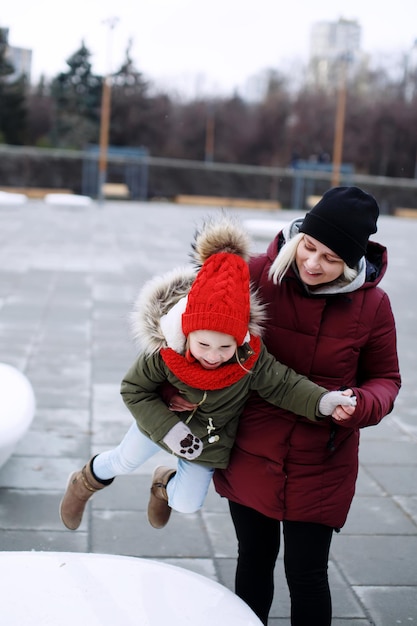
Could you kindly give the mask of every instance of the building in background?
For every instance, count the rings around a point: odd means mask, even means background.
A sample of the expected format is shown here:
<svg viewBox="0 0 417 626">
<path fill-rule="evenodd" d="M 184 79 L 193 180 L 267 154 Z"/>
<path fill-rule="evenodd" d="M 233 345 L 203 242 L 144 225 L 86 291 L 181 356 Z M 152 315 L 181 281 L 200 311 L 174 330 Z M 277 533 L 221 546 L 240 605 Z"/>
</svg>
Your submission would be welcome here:
<svg viewBox="0 0 417 626">
<path fill-rule="evenodd" d="M 314 23 L 311 30 L 310 45 L 310 56 L 308 70 L 308 82 L 312 85 L 326 89 L 335 87 L 339 79 L 341 62 L 347 64 L 356 74 L 363 65 L 365 57 L 361 49 L 361 41 L 362 29 L 357 21 L 340 18 L 337 22 L 322 21 Z"/>
<path fill-rule="evenodd" d="M 406 56 L 405 63 L 404 90 L 404 95 L 407 102 L 411 102 L 416 96 L 417 92 L 417 38 Z"/>
<path fill-rule="evenodd" d="M 7 80 L 12 82 L 25 75 L 27 80 L 29 84 L 31 79 L 32 50 L 24 48 L 9 45 L 8 40 L 9 30 L 8 28 L 0 27 L 3 35 L 3 40 L 7 42 L 5 54 L 6 60 L 14 67 L 14 73 L 7 76 Z"/>
</svg>

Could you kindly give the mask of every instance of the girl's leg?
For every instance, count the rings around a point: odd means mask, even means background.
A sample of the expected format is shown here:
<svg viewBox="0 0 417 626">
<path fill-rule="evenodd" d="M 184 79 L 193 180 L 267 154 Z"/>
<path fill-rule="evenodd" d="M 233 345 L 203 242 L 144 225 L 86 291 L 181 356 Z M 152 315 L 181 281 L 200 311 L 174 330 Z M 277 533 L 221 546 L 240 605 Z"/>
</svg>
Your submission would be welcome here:
<svg viewBox="0 0 417 626">
<path fill-rule="evenodd" d="M 285 548 L 284 553 L 284 564 L 291 600 L 291 626 L 330 626 L 332 617 L 331 597 L 328 580 L 328 561 L 333 529 L 325 525 L 303 522 L 294 522 L 284 521 L 283 530 Z"/>
<path fill-rule="evenodd" d="M 66 491 L 60 505 L 60 516 L 65 526 L 71 530 L 76 530 L 81 523 L 86 504 L 93 494 L 111 484 L 115 476 L 129 473 L 141 465 L 149 458 L 159 451 L 159 447 L 139 431 L 134 422 L 120 444 L 115 448 L 98 455 L 89 461 L 82 469 L 71 474 Z"/>
<path fill-rule="evenodd" d="M 166 487 L 166 491 L 168 496 L 168 503 L 171 508 L 182 513 L 193 513 L 200 509 L 204 503 L 213 473 L 213 468 L 205 467 L 194 462 L 190 462 L 183 459 L 178 459 L 177 470 L 175 474 L 169 481 Z"/>
<path fill-rule="evenodd" d="M 148 459 L 161 450 L 161 448 L 149 438 L 142 433 L 134 422 L 131 426 L 118 446 L 110 450 L 104 452 L 96 456 L 92 462 L 92 471 L 98 480 L 108 480 L 116 476 L 130 473 L 143 464 Z"/>
<path fill-rule="evenodd" d="M 250 606 L 265 626 L 268 621 L 268 617 L 274 594 L 274 569 L 280 546 L 280 521 L 265 516 L 251 508 L 229 501 L 229 506 L 238 541 L 238 556 L 235 580 L 235 593 Z"/>
</svg>

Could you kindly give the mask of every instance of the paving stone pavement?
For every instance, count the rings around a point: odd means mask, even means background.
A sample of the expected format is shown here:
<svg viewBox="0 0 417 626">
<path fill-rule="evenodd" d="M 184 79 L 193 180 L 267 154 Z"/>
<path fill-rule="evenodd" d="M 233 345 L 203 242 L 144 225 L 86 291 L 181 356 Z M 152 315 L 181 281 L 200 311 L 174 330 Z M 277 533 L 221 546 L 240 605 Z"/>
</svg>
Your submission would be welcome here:
<svg viewBox="0 0 417 626">
<path fill-rule="evenodd" d="M 211 490 L 202 512 L 184 517 L 174 513 L 167 528 L 156 532 L 145 520 L 151 472 L 158 463 L 172 460 L 163 451 L 133 475 L 118 478 L 111 487 L 94 496 L 79 531 L 71 532 L 62 527 L 57 510 L 70 471 L 79 468 L 91 455 L 116 445 L 132 420 L 119 395 L 119 383 L 136 355 L 129 333 L 128 315 L 134 298 L 143 282 L 153 275 L 189 262 L 189 246 L 195 227 L 212 209 L 157 203 L 107 202 L 101 206 L 48 205 L 40 201 L 29 201 L 21 205 L 0 205 L 0 359 L 26 373 L 36 393 L 37 409 L 31 428 L 0 472 L 0 550 L 93 552 L 144 557 L 178 565 L 209 577 L 232 589 L 236 554 L 236 542 L 226 503 Z M 382 284 L 390 295 L 397 322 L 403 386 L 394 410 L 379 426 L 362 431 L 358 488 L 348 522 L 332 543 L 330 570 L 334 610 L 334 626 L 390 626 L 417 623 L 417 314 L 416 265 L 417 220 L 381 216 L 377 239 L 389 247 L 389 271 Z M 274 626 L 289 626 L 289 600 L 280 558 L 276 573 L 276 593 L 269 623 Z M 296 215 L 288 211 L 270 212 L 234 209 L 244 219 L 283 221 Z M 264 250 L 269 237 L 256 237 L 255 249 Z"/>
</svg>

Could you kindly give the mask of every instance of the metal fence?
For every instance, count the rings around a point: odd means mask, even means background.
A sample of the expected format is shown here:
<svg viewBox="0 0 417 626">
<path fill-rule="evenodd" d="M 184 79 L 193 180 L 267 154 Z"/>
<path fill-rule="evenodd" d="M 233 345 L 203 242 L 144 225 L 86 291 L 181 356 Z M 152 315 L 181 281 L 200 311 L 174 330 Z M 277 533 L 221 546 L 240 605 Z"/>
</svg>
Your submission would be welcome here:
<svg viewBox="0 0 417 626">
<path fill-rule="evenodd" d="M 172 200 L 178 195 L 199 195 L 279 201 L 283 208 L 306 209 L 309 195 L 320 195 L 331 186 L 332 174 L 330 167 L 318 169 L 309 165 L 286 168 L 210 162 L 154 157 L 147 154 L 123 154 L 110 151 L 107 158 L 107 182 L 113 182 L 115 175 L 130 187 L 130 198 L 151 199 L 157 196 Z M 97 171 L 97 151 L 78 151 L 1 145 L 0 150 L 0 188 L 25 188 L 38 187 L 54 189 L 63 187 L 74 193 L 86 193 L 94 198 L 94 184 L 88 191 L 83 184 L 83 174 L 89 161 L 93 164 L 88 175 L 95 176 L 91 172 Z M 350 169 L 341 169 L 340 184 L 354 184 L 375 195 L 384 214 L 393 213 L 399 206 L 417 210 L 417 179 L 379 177 L 357 174 Z"/>
</svg>

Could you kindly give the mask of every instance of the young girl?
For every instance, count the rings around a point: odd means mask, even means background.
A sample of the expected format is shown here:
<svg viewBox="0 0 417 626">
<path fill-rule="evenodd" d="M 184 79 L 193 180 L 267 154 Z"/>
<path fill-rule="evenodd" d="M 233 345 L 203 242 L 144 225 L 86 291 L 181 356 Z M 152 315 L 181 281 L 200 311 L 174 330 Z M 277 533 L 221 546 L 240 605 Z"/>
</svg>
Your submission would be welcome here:
<svg viewBox="0 0 417 626">
<path fill-rule="evenodd" d="M 186 513 L 194 512 L 202 506 L 215 468 L 226 468 L 235 437 L 239 416 L 250 393 L 254 390 L 269 402 L 313 421 L 320 421 L 331 415 L 338 405 L 344 405 L 348 411 L 354 411 L 355 401 L 350 391 L 330 393 L 277 361 L 267 352 L 260 338 L 263 310 L 255 294 L 251 293 L 248 264 L 249 238 L 236 221 L 224 217 L 217 222 L 207 222 L 197 236 L 193 247 L 195 260 L 200 267 L 198 272 L 181 269 L 151 281 L 143 289 L 138 299 L 133 321 L 135 337 L 140 341 L 143 351 L 126 375 L 121 386 L 122 397 L 136 420 L 118 447 L 93 457 L 81 470 L 72 474 L 60 508 L 61 519 L 67 528 L 74 530 L 80 525 L 86 503 L 93 493 L 111 483 L 116 475 L 130 473 L 163 448 L 178 457 L 177 468 L 157 467 L 153 477 L 147 517 L 154 528 L 163 528 L 167 523 L 172 509 Z M 159 394 L 160 387 L 165 381 L 169 383 L 194 407 L 192 411 L 179 414 L 169 409 Z"/>
</svg>

